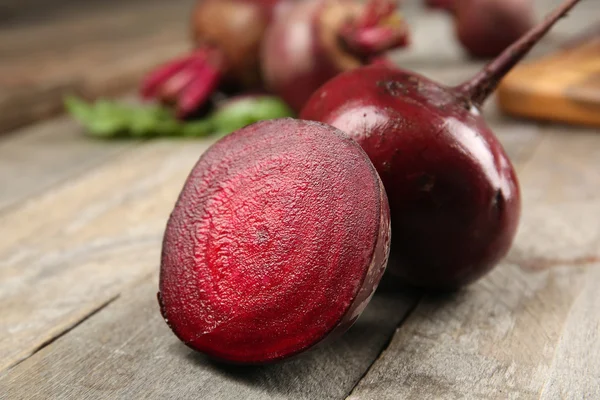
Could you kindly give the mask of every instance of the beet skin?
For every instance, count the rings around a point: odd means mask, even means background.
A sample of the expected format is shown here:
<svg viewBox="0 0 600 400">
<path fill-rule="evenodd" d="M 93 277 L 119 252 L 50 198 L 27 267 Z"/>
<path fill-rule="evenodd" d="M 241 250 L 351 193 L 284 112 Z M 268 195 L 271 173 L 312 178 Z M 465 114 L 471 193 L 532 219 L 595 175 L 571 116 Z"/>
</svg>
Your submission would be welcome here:
<svg viewBox="0 0 600 400">
<path fill-rule="evenodd" d="M 348 133 L 357 140 L 369 155 L 380 174 L 390 201 L 393 234 L 392 253 L 394 260 L 394 273 L 413 285 L 431 287 L 456 287 L 473 281 L 491 269 L 510 247 L 517 225 L 520 211 L 519 188 L 510 162 L 499 143 L 483 121 L 470 111 L 470 107 L 449 91 L 443 91 L 439 85 L 424 78 L 410 79 L 415 74 L 381 66 L 371 66 L 342 74 L 316 92 L 303 111 L 301 117 L 326 122 Z"/>
<path fill-rule="evenodd" d="M 189 346 L 219 360 L 236 363 L 264 363 L 283 359 L 310 348 L 325 338 L 342 332 L 351 326 L 369 301 L 385 269 L 389 252 L 390 228 L 387 198 L 375 169 L 360 146 L 336 129 L 321 123 L 288 119 L 279 119 L 253 124 L 221 139 L 201 157 L 188 178 L 168 222 L 163 244 L 159 299 L 163 316 L 176 335 Z"/>
<path fill-rule="evenodd" d="M 498 83 L 564 15 L 581 0 L 565 0 L 538 25 L 521 37 L 470 79 L 455 87 L 448 87 L 432 81 L 419 74 L 387 65 L 364 67 L 339 75 L 324 85 L 312 95 L 301 114 L 301 118 L 328 123 L 346 132 L 361 144 L 379 172 L 389 197 L 394 237 L 392 248 L 393 264 L 389 269 L 411 284 L 423 287 L 453 289 L 472 282 L 489 272 L 510 249 L 518 226 L 521 209 L 519 184 L 514 170 L 503 148 L 486 123 L 480 111 L 482 105 L 494 91 Z"/>
</svg>

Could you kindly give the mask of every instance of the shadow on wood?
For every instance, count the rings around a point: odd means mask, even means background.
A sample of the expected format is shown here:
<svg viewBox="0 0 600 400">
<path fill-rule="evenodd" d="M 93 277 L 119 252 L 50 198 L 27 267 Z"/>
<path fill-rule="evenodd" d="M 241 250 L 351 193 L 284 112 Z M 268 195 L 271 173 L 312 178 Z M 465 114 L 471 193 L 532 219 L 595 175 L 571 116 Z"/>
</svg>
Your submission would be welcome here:
<svg viewBox="0 0 600 400">
<path fill-rule="evenodd" d="M 330 398 L 340 398 L 347 395 L 370 364 L 385 347 L 397 325 L 417 303 L 420 294 L 416 289 L 405 288 L 398 290 L 391 285 L 386 285 L 376 293 L 372 301 L 351 329 L 340 337 L 324 342 L 305 352 L 283 361 L 265 365 L 235 365 L 217 361 L 191 349 L 182 343 L 173 343 L 169 350 L 174 357 L 184 359 L 196 365 L 199 370 L 209 370 L 211 375 L 216 375 L 227 381 L 233 381 L 248 387 L 253 391 L 267 392 L 268 397 L 303 398 L 328 398 L 325 393 L 337 393 Z M 346 363 L 334 362 L 346 359 Z M 339 368 L 345 368 L 342 374 Z"/>
</svg>

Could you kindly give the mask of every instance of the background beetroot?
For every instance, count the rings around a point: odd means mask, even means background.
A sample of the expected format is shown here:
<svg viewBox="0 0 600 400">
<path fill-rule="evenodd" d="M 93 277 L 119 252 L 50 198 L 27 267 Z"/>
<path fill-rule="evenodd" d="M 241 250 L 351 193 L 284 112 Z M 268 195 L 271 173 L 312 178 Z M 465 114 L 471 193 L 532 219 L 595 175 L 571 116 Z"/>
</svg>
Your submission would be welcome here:
<svg viewBox="0 0 600 400">
<path fill-rule="evenodd" d="M 355 0 L 303 0 L 290 7 L 268 27 L 261 49 L 261 58 L 263 75 L 267 88 L 281 97 L 295 110 L 299 111 L 313 92 L 329 79 L 340 73 L 366 64 L 390 49 L 405 46 L 408 42 L 408 31 L 400 17 L 395 11 L 396 6 L 394 2 L 389 0 L 369 0 L 363 5 Z"/>
<path fill-rule="evenodd" d="M 271 21 L 277 5 L 283 1 L 280 0 L 203 0 L 198 2 L 192 14 L 191 24 L 193 35 L 193 40 L 196 46 L 210 45 L 219 48 L 226 61 L 227 79 L 247 87 L 257 85 L 260 77 L 259 62 L 260 45 L 268 25 Z"/>
<path fill-rule="evenodd" d="M 252 124 L 220 140 L 203 155 L 188 178 L 167 225 L 162 256 L 159 299 L 163 316 L 176 335 L 189 346 L 219 359 L 239 363 L 261 363 L 282 359 L 307 349 L 333 333 L 341 333 L 351 326 L 368 302 L 384 271 L 389 251 L 390 230 L 387 200 L 377 173 L 364 152 L 358 145 L 335 128 L 319 123 L 287 119 Z"/>
<path fill-rule="evenodd" d="M 320 88 L 311 98 L 301 114 L 301 118 L 326 122 L 345 131 L 361 144 L 378 170 L 386 188 L 390 203 L 394 238 L 392 253 L 395 262 L 390 269 L 410 284 L 434 288 L 453 288 L 470 283 L 487 273 L 510 249 L 518 224 L 521 204 L 518 181 L 508 157 L 480 114 L 479 108 L 493 91 L 500 80 L 578 0 L 567 0 L 541 23 L 512 45 L 471 79 L 456 88 L 444 87 L 418 74 L 383 65 L 364 67 L 339 75 Z"/>
<path fill-rule="evenodd" d="M 456 35 L 465 50 L 472 56 L 478 58 L 488 58 L 497 56 L 535 25 L 533 0 L 458 0 L 455 5 L 454 14 Z"/>
<path fill-rule="evenodd" d="M 293 4 L 293 0 L 200 0 L 192 12 L 191 29 L 195 49 L 189 54 L 168 62 L 149 73 L 142 82 L 140 90 L 142 97 L 148 99 L 157 99 L 168 105 L 175 105 L 180 117 L 186 117 L 200 109 L 219 86 L 250 89 L 261 86 L 261 77 L 259 57 L 261 43 L 268 25 L 287 5 Z"/>
</svg>

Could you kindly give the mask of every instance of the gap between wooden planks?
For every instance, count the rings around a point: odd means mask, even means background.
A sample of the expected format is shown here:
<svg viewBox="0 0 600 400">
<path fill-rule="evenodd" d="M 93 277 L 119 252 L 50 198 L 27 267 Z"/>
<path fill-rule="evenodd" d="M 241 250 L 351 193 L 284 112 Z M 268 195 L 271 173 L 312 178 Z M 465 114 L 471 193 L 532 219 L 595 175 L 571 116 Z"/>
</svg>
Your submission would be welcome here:
<svg viewBox="0 0 600 400">
<path fill-rule="evenodd" d="M 0 387 L 4 387 L 6 398 L 15 399 L 74 398 L 114 399 L 119 398 L 135 398 L 278 399 L 339 399 L 344 397 L 356 383 L 384 345 L 414 299 L 415 293 L 398 293 L 379 291 L 353 329 L 337 340 L 289 361 L 264 367 L 236 367 L 219 365 L 184 346 L 170 331 L 160 316 L 156 300 L 156 275 L 135 285 L 117 301 L 76 329 L 70 332 L 0 377 Z"/>
<path fill-rule="evenodd" d="M 59 322 L 59 324 L 57 325 L 61 326 L 59 325 L 64 324 L 64 320 L 63 322 Z M 68 308 L 68 307 L 67 306 L 67 308 Z M 64 329 L 64 326 L 63 327 Z"/>
<path fill-rule="evenodd" d="M 0 283 L 0 307 L 3 311 L 0 338 L 0 371 L 29 355 L 33 350 L 79 321 L 109 298 L 119 293 L 122 286 L 154 270 L 158 257 L 162 232 L 165 222 L 184 181 L 192 166 L 212 141 L 169 140 L 153 142 L 139 147 L 86 174 L 51 191 L 0 217 Z"/>
</svg>

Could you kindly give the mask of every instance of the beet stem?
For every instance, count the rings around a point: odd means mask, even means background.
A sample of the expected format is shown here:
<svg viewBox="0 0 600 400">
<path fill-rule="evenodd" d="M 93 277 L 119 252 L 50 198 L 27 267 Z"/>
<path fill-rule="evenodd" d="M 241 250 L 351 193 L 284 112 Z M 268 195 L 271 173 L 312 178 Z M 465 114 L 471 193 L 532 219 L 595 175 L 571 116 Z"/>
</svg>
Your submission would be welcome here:
<svg viewBox="0 0 600 400">
<path fill-rule="evenodd" d="M 406 46 L 409 42 L 409 37 L 407 29 L 402 20 L 396 12 L 396 5 L 391 0 L 369 0 L 364 6 L 362 15 L 357 19 L 344 25 L 339 33 L 340 38 L 348 50 L 357 56 L 368 60 L 380 54 L 392 49 Z"/>
<path fill-rule="evenodd" d="M 143 98 L 148 99 L 158 96 L 162 86 L 166 85 L 171 79 L 190 67 L 190 65 L 195 64 L 199 61 L 203 63 L 207 62 L 209 55 L 208 47 L 201 47 L 190 54 L 165 63 L 149 73 L 146 76 L 142 82 L 140 89 L 141 94 Z"/>
<path fill-rule="evenodd" d="M 142 98 L 148 99 L 156 96 L 159 89 L 162 84 L 183 70 L 190 62 L 190 57 L 186 57 L 166 64 L 153 71 L 146 76 L 141 85 L 140 91 Z"/>
<path fill-rule="evenodd" d="M 214 67 L 207 63 L 199 68 L 195 75 L 194 79 L 188 84 L 179 100 L 177 112 L 178 117 L 182 118 L 197 110 L 200 106 L 206 102 L 219 85 L 221 78 L 221 74 L 219 69 Z"/>
<path fill-rule="evenodd" d="M 560 19 L 581 0 L 566 0 L 544 19 L 544 21 L 537 25 L 506 49 L 495 59 L 468 81 L 456 87 L 455 91 L 459 93 L 477 107 L 481 107 L 488 97 L 494 92 L 502 78 L 514 67 L 551 28 Z"/>
</svg>

